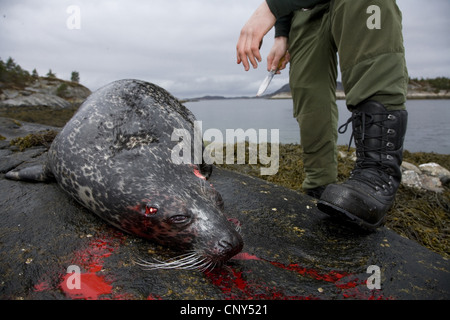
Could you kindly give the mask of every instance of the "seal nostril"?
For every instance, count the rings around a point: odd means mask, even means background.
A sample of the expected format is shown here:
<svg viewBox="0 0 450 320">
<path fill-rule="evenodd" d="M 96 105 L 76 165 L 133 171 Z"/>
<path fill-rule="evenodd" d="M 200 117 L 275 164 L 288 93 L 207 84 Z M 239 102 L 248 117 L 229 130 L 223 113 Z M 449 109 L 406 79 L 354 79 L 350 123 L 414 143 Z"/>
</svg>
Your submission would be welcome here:
<svg viewBox="0 0 450 320">
<path fill-rule="evenodd" d="M 223 239 L 219 241 L 218 244 L 220 247 L 227 250 L 227 249 L 231 249 L 232 248 L 232 244 L 227 240 Z"/>
</svg>

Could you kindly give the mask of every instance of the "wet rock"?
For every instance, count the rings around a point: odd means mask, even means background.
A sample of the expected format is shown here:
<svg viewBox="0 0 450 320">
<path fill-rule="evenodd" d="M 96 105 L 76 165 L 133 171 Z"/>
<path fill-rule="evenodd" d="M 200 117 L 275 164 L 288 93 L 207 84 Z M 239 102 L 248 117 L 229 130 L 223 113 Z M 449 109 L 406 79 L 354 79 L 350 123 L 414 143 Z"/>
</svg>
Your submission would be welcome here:
<svg viewBox="0 0 450 320">
<path fill-rule="evenodd" d="M 37 124 L 22 122 L 16 120 L 0 117 L 0 136 L 2 136 L 6 139 L 0 142 L 0 173 L 5 173 L 23 164 L 30 164 L 36 161 L 35 159 L 44 154 L 47 150 L 47 148 L 42 146 L 38 146 L 26 149 L 22 152 L 18 152 L 19 148 L 15 146 L 11 146 L 10 143 L 13 139 L 26 136 L 31 133 L 35 133 L 44 130 L 61 130 L 58 128 Z"/>
<path fill-rule="evenodd" d="M 33 147 L 28 149 L 23 152 L 12 152 L 10 148 L 10 150 L 0 150 L 0 155 L 4 153 L 4 156 L 0 156 L 0 173 L 5 173 L 15 168 L 24 163 L 32 163 L 34 159 L 46 152 L 48 148 L 40 147 Z"/>
</svg>

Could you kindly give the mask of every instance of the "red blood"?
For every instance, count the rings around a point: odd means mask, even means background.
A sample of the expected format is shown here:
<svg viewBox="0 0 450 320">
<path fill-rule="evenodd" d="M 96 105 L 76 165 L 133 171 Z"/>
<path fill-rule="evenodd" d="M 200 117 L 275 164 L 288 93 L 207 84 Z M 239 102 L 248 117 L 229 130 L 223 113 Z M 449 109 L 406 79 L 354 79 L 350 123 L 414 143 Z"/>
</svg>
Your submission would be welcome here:
<svg viewBox="0 0 450 320">
<path fill-rule="evenodd" d="M 51 288 L 49 284 L 47 282 L 43 281 L 40 282 L 34 286 L 34 291 L 38 292 L 42 292 L 47 290 Z"/>
<path fill-rule="evenodd" d="M 72 274 L 66 274 L 60 286 L 66 295 L 73 299 L 80 299 L 95 300 L 99 299 L 99 296 L 111 293 L 112 287 L 109 282 L 106 281 L 103 276 L 99 276 L 94 273 L 81 273 L 80 276 L 80 289 L 74 288 L 69 288 L 67 285 L 67 281 Z"/>
<path fill-rule="evenodd" d="M 146 211 L 145 214 L 148 215 L 152 215 L 157 213 L 158 209 L 153 207 L 146 207 Z"/>
<path fill-rule="evenodd" d="M 197 166 L 194 166 L 194 170 L 193 170 L 195 175 L 199 178 L 203 180 L 206 180 L 206 177 L 202 175 Z"/>
<path fill-rule="evenodd" d="M 209 272 L 207 276 L 213 284 L 219 288 L 228 299 L 266 299 L 301 300 L 320 299 L 320 293 L 317 297 L 312 295 L 306 296 L 295 296 L 287 295 L 282 291 L 262 285 L 264 281 L 258 282 L 246 280 L 246 273 L 242 271 L 237 271 L 230 267 L 227 268 L 232 272 L 226 272 L 225 270 Z M 345 272 L 331 271 L 327 273 L 322 273 L 314 269 L 303 267 L 297 264 L 290 264 L 286 265 L 257 257 L 248 253 L 242 252 L 231 258 L 234 260 L 258 260 L 267 262 L 278 268 L 298 273 L 303 276 L 312 278 L 316 280 L 334 284 L 335 288 L 339 289 L 343 298 L 364 299 L 385 299 L 380 291 L 368 290 L 365 285 L 365 281 L 358 279 L 350 274 Z M 351 278 L 346 282 L 341 281 L 346 277 Z"/>
<path fill-rule="evenodd" d="M 242 252 L 232 257 L 231 259 L 236 260 L 262 260 L 258 257 L 245 252 Z"/>
<path fill-rule="evenodd" d="M 117 244 L 114 243 L 114 238 L 109 239 L 105 238 L 102 239 L 98 238 L 92 240 L 86 249 L 75 252 L 75 258 L 72 264 L 79 266 L 83 271 L 83 269 L 88 271 L 80 274 L 80 289 L 70 288 L 67 285 L 67 281 L 72 274 L 66 274 L 60 284 L 60 287 L 66 295 L 73 299 L 96 299 L 103 298 L 102 295 L 106 295 L 111 293 L 112 287 L 110 281 L 106 281 L 103 275 L 95 274 L 103 269 L 104 259 L 111 256 Z"/>
</svg>

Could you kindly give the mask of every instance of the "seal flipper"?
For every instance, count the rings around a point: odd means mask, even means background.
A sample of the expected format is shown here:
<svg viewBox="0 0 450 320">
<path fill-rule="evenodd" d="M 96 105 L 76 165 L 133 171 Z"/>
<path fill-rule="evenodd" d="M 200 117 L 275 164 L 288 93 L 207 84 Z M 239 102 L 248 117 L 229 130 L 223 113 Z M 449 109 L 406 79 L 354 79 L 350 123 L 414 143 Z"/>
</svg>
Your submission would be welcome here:
<svg viewBox="0 0 450 320">
<path fill-rule="evenodd" d="M 18 170 L 9 171 L 4 177 L 11 180 L 24 181 L 47 182 L 54 180 L 53 174 L 49 171 L 48 171 L 45 165 L 37 165 L 28 167 Z"/>
</svg>

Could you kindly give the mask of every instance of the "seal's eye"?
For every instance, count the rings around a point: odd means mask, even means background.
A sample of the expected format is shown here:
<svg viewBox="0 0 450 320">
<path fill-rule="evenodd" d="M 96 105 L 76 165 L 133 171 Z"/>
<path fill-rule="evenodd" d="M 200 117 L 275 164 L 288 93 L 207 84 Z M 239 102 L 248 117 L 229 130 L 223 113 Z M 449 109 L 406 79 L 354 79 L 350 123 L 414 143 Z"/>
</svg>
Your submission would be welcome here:
<svg viewBox="0 0 450 320">
<path fill-rule="evenodd" d="M 177 215 L 173 216 L 168 219 L 170 223 L 177 224 L 181 224 L 187 222 L 189 219 L 189 217 L 184 215 Z"/>
</svg>

